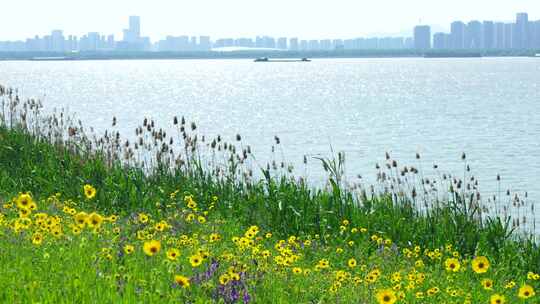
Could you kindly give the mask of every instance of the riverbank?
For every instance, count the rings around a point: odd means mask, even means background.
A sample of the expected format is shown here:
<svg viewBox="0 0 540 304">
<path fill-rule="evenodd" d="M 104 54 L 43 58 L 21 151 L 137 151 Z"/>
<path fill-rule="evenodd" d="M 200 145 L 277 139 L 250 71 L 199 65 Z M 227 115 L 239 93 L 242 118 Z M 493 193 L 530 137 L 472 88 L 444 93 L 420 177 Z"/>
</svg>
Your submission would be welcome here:
<svg viewBox="0 0 540 304">
<path fill-rule="evenodd" d="M 147 60 L 194 59 L 253 59 L 263 57 L 274 58 L 278 59 L 285 58 L 406 58 L 411 57 L 416 58 L 427 57 L 431 58 L 488 57 L 533 57 L 540 52 L 540 50 L 437 50 L 424 51 L 410 49 L 398 50 L 371 50 L 339 50 L 317 51 L 282 51 L 278 50 L 262 51 L 198 51 L 194 52 L 190 51 L 180 52 L 140 52 L 110 51 L 65 53 L 49 52 L 0 52 L 0 60 L 55 60 L 59 61 L 88 60 Z"/>
<path fill-rule="evenodd" d="M 212 300 L 225 302 L 286 303 L 310 302 L 431 303 L 452 298 L 457 302 L 484 303 L 503 298 L 510 304 L 527 297 L 533 304 L 540 276 L 530 272 L 540 267 L 540 253 L 533 239 L 513 233 L 509 218 L 491 218 L 480 209 L 475 192 L 467 188 L 468 181 L 450 181 L 450 193 L 444 202 L 422 194 L 422 188 L 407 190 L 398 184 L 400 173 L 396 162 L 389 154 L 384 192 L 361 191 L 349 187 L 341 180 L 344 156 L 320 160 L 328 173 L 328 187 L 313 189 L 278 164 L 262 165 L 260 179 L 245 165 L 253 155 L 241 136 L 206 138 L 197 132 L 197 125 L 179 117 L 172 118 L 177 134 L 167 134 L 146 117 L 136 131 L 138 141 L 128 143 L 113 131 L 94 137 L 68 115 L 44 116 L 41 112 L 41 103 L 31 100 L 23 101 L 7 88 L 1 88 L 0 95 L 3 107 L 0 122 L 0 143 L 1 259 L 0 281 L 5 287 L 0 296 L 4 302 L 156 302 L 197 302 Z M 419 176 L 418 169 L 410 168 L 403 175 Z"/>
</svg>

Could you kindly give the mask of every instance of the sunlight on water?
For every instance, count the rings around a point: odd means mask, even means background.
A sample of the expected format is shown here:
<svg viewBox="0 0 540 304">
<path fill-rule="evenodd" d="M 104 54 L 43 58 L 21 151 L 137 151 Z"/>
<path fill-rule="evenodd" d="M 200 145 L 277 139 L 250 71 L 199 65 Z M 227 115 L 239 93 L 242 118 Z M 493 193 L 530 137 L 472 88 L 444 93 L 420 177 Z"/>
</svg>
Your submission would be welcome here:
<svg viewBox="0 0 540 304">
<path fill-rule="evenodd" d="M 0 83 L 17 88 L 22 96 L 42 98 L 48 110 L 64 107 L 81 117 L 86 126 L 92 126 L 99 130 L 109 129 L 112 116 L 117 116 L 121 132 L 125 136 L 134 136 L 133 130 L 146 117 L 151 117 L 161 126 L 170 126 L 174 115 L 183 116 L 197 123 L 202 133 L 210 135 L 220 134 L 231 139 L 239 132 L 250 145 L 260 163 L 272 158 L 270 150 L 275 134 L 280 136 L 282 145 L 275 155 L 277 161 L 285 160 L 295 163 L 299 175 L 307 171 L 302 164 L 303 154 L 330 156 L 330 150 L 347 152 L 347 174 L 353 179 L 359 173 L 368 184 L 375 179 L 375 163 L 384 161 L 384 153 L 388 151 L 404 165 L 422 167 L 429 175 L 434 162 L 443 170 L 462 175 L 464 168 L 459 156 L 466 151 L 472 170 L 481 181 L 480 188 L 484 195 L 496 193 L 496 174 L 501 173 L 503 190 L 529 191 L 529 199 L 540 199 L 540 62 L 537 58 L 417 59 L 322 59 L 307 63 L 255 63 L 250 60 L 111 61 L 43 62 L 0 62 Z M 307 174 L 313 182 L 323 181 L 323 172 L 319 162 L 308 157 Z M 422 155 L 421 164 L 414 158 L 417 151 Z"/>
</svg>

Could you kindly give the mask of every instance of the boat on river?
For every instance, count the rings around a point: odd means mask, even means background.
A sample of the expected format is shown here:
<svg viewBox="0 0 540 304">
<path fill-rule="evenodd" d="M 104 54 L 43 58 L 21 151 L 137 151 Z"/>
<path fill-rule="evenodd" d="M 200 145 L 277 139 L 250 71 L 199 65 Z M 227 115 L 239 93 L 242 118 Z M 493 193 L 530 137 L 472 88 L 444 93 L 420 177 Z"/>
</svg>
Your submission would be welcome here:
<svg viewBox="0 0 540 304">
<path fill-rule="evenodd" d="M 295 59 L 270 59 L 267 57 L 261 57 L 256 59 L 255 58 L 254 62 L 311 62 L 311 60 L 307 58 Z"/>
</svg>

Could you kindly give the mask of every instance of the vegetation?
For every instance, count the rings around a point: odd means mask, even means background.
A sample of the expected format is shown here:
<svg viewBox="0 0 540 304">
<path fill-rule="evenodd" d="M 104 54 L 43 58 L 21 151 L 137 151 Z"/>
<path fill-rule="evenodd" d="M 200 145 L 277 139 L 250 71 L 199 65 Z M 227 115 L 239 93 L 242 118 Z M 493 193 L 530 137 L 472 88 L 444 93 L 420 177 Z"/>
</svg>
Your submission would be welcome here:
<svg viewBox="0 0 540 304">
<path fill-rule="evenodd" d="M 21 101 L 15 91 L 0 86 L 0 283 L 0 301 L 11 303 L 115 303 L 119 302 L 246 303 L 494 303 L 538 302 L 535 293 L 539 286 L 540 251 L 533 236 L 523 231 L 535 228 L 534 209 L 518 197 L 511 195 L 483 200 L 463 155 L 464 175 L 460 178 L 442 173 L 438 180 L 427 180 L 416 167 L 401 167 L 387 154 L 387 164 L 378 167 L 379 184 L 374 186 L 348 185 L 343 178 L 344 155 L 320 160 L 328 175 L 328 186 L 314 189 L 295 175 L 289 165 L 275 161 L 260 167 L 239 134 L 232 142 L 218 136 L 209 139 L 198 133 L 196 124 L 174 117 L 171 135 L 146 117 L 131 141 L 120 138 L 113 118 L 112 129 L 101 136 L 87 133 L 81 124 L 65 113 L 41 114 L 42 104 L 35 100 Z M 275 149 L 280 149 L 277 136 Z"/>
<path fill-rule="evenodd" d="M 476 53 L 488 57 L 499 57 L 534 56 L 540 52 L 540 50 L 528 49 L 524 50 L 510 49 L 491 49 L 467 50 L 431 50 L 427 51 L 412 49 L 337 49 L 333 50 L 303 50 L 299 51 L 287 50 L 248 50 L 226 51 L 182 51 L 176 52 L 162 51 L 158 52 L 136 51 L 87 51 L 72 53 L 45 51 L 33 52 L 35 51 L 12 51 L 4 52 L 0 51 L 0 60 L 26 60 L 40 58 L 62 57 L 66 60 L 104 60 L 113 59 L 117 60 L 124 59 L 250 59 L 262 57 L 277 58 L 371 58 L 414 57 L 422 57 L 426 55 L 436 56 L 457 57 L 461 56 L 470 57 L 471 53 Z"/>
</svg>

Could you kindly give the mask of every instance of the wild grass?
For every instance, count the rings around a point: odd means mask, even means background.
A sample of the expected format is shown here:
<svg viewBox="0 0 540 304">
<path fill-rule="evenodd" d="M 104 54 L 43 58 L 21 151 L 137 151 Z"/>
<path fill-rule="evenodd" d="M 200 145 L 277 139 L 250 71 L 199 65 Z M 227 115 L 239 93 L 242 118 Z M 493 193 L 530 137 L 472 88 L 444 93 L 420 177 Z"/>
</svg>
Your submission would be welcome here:
<svg viewBox="0 0 540 304">
<path fill-rule="evenodd" d="M 438 179 L 425 178 L 415 166 L 401 167 L 387 154 L 386 163 L 377 167 L 378 184 L 372 186 L 350 185 L 343 179 L 345 156 L 339 152 L 335 159 L 318 159 L 328 174 L 328 186 L 316 188 L 295 174 L 288 164 L 276 161 L 260 165 L 239 135 L 227 141 L 221 135 L 209 139 L 198 133 L 196 124 L 173 116 L 171 128 L 161 129 L 147 117 L 135 131 L 135 139 L 123 139 L 115 129 L 116 119 L 112 119 L 111 130 L 100 136 L 88 132 L 81 123 L 63 112 L 44 115 L 40 101 L 20 99 L 14 90 L 0 86 L 0 199 L 5 203 L 0 210 L 4 218 L 0 239 L 3 249 L 1 275 L 13 279 L 2 293 L 4 301 L 17 302 L 39 301 L 46 302 L 131 302 L 142 297 L 143 301 L 230 302 L 247 300 L 261 303 L 278 302 L 323 302 L 368 303 L 377 301 L 376 294 L 390 288 L 400 302 L 429 303 L 455 294 L 455 302 L 487 302 L 495 294 L 504 295 L 508 302 L 517 301 L 518 287 L 537 285 L 533 271 L 540 267 L 540 252 L 531 231 L 535 229 L 534 205 L 512 195 L 483 199 L 463 154 L 464 172 L 462 178 L 441 172 Z M 29 193 L 41 213 L 58 217 L 60 224 L 39 230 L 35 222 L 27 228 L 20 228 L 20 201 L 22 193 Z M 149 239 L 158 239 L 166 250 L 178 247 L 182 257 L 175 261 L 145 255 L 142 248 Z M 118 216 L 118 221 L 106 221 L 96 229 L 85 220 L 80 235 L 74 232 L 74 215 L 83 212 Z M 488 275 L 474 273 L 469 264 L 476 256 L 487 256 L 492 266 Z M 241 277 L 232 285 L 219 283 L 225 264 Z M 197 254 L 204 255 L 204 271 L 187 263 L 187 258 Z M 172 277 L 180 273 L 192 282 L 189 291 L 179 287 Z M 462 267 L 460 272 L 447 271 L 445 262 L 455 255 Z M 129 262 L 122 252 L 126 243 L 133 243 L 137 251 Z M 411 273 L 425 277 L 408 287 L 404 276 Z M 96 188 L 96 194 L 90 200 L 82 189 L 86 184 Z M 37 232 L 45 234 L 44 243 L 35 246 L 31 241 Z M 256 225 L 259 236 L 271 233 L 269 238 L 244 235 Z M 497 286 L 485 289 L 480 282 L 485 279 L 493 280 Z M 365 280 L 373 270 L 381 272 L 373 283 Z M 149 215 L 152 221 L 143 224 L 138 219 L 140 213 Z M 218 233 L 221 241 L 216 243 L 207 241 L 212 233 Z M 322 259 L 330 260 L 331 268 L 317 267 Z M 52 235 L 51 229 L 60 225 L 62 232 L 59 237 Z M 358 259 L 359 267 L 348 267 L 350 258 Z M 198 204 L 196 210 L 185 205 L 191 199 Z M 190 214 L 204 217 L 204 223 L 190 218 Z M 259 256 L 265 249 L 271 253 L 268 259 Z M 232 239 L 246 237 L 247 245 Z M 166 228 L 162 231 L 154 226 L 161 222 Z M 301 276 L 294 276 L 295 268 L 301 268 Z M 279 149 L 280 141 L 277 137 L 274 149 Z M 516 286 L 505 288 L 512 280 Z M 232 290 L 238 297 L 231 301 Z M 17 286 L 25 286 L 24 291 L 18 291 Z M 136 231 L 145 231 L 141 238 Z"/>
</svg>

